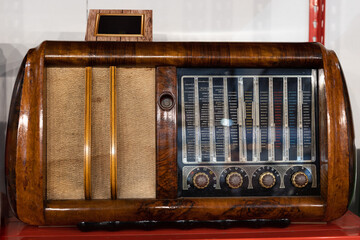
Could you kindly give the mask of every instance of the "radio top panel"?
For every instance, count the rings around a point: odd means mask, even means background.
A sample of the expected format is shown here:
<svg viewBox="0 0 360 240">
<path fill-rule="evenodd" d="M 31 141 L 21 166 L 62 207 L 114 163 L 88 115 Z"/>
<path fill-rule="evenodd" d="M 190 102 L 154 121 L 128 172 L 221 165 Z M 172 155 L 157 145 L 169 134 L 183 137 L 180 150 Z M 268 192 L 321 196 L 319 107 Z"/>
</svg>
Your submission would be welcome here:
<svg viewBox="0 0 360 240">
<path fill-rule="evenodd" d="M 38 48 L 29 50 L 20 69 L 15 86 L 10 110 L 6 146 L 6 172 L 9 201 L 17 217 L 24 222 L 35 225 L 53 225 L 76 224 L 82 221 L 94 222 L 107 221 L 153 221 L 249 219 L 274 219 L 287 218 L 293 221 L 330 221 L 345 213 L 353 186 L 354 136 L 350 105 L 344 77 L 335 53 L 316 43 L 230 43 L 90 42 L 44 42 Z"/>
</svg>

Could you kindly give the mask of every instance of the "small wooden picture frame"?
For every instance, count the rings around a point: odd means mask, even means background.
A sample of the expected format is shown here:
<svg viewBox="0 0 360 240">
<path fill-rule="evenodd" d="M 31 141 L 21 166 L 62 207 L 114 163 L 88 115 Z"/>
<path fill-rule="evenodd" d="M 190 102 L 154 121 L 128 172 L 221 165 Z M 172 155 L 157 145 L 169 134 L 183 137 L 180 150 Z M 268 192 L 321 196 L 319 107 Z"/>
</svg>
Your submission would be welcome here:
<svg viewBox="0 0 360 240">
<path fill-rule="evenodd" d="M 87 29 L 85 39 L 87 41 L 152 41 L 152 10 L 107 10 L 91 9 L 89 13 L 87 25 Z"/>
</svg>

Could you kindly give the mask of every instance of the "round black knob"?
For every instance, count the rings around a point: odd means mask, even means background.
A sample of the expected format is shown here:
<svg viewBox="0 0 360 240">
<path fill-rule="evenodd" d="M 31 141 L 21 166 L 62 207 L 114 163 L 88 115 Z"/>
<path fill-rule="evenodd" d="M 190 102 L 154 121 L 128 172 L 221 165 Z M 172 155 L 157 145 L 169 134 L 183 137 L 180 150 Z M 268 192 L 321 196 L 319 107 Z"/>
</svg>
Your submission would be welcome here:
<svg viewBox="0 0 360 240">
<path fill-rule="evenodd" d="M 261 174 L 259 178 L 259 182 L 262 187 L 269 189 L 273 187 L 276 183 L 276 178 L 274 174 L 270 172 L 265 172 Z"/>
<path fill-rule="evenodd" d="M 226 182 L 230 188 L 231 188 L 235 189 L 241 187 L 243 183 L 243 179 L 240 173 L 236 172 L 232 172 L 228 174 L 226 178 Z"/>
<path fill-rule="evenodd" d="M 208 175 L 206 173 L 200 172 L 196 174 L 195 174 L 193 178 L 193 183 L 195 187 L 199 189 L 203 189 L 207 187 L 208 186 L 210 181 Z"/>
<path fill-rule="evenodd" d="M 172 109 L 175 104 L 175 101 L 173 95 L 170 93 L 166 92 L 162 94 L 161 95 L 159 99 L 159 105 L 163 110 L 168 111 Z"/>
<path fill-rule="evenodd" d="M 294 186 L 298 188 L 303 188 L 308 184 L 309 180 L 307 175 L 303 172 L 297 172 L 293 174 L 291 178 L 291 181 Z"/>
</svg>

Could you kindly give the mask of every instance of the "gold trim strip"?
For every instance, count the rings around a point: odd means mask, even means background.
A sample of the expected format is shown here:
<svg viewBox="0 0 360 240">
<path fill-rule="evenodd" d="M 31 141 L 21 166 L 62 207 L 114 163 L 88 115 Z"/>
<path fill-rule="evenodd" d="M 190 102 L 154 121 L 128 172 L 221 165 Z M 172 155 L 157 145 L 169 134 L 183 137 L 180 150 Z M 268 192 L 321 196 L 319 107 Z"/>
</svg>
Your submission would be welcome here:
<svg viewBox="0 0 360 240">
<path fill-rule="evenodd" d="M 110 110 L 111 108 L 110 114 L 111 120 L 110 118 L 111 124 L 111 139 L 110 160 L 110 167 L 111 195 L 111 199 L 116 199 L 117 195 L 117 143 L 116 116 L 116 67 L 111 65 L 110 70 L 111 91 L 110 96 L 111 94 L 111 103 Z"/>
<path fill-rule="evenodd" d="M 92 67 L 86 67 L 86 85 L 85 90 L 86 94 L 85 99 L 85 136 L 84 143 L 85 141 L 84 152 L 84 179 L 85 197 L 86 201 L 91 199 L 91 99 L 92 77 Z"/>
</svg>

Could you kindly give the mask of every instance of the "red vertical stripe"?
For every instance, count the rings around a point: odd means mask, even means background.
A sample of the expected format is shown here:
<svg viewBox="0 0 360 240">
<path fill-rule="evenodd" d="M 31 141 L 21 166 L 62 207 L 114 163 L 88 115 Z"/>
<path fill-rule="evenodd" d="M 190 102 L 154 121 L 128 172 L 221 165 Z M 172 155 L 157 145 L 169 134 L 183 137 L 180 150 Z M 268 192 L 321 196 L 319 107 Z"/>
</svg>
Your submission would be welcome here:
<svg viewBox="0 0 360 240">
<path fill-rule="evenodd" d="M 323 44 L 324 44 L 325 32 L 325 6 L 326 0 L 309 0 L 309 42 L 319 42 Z"/>
</svg>

